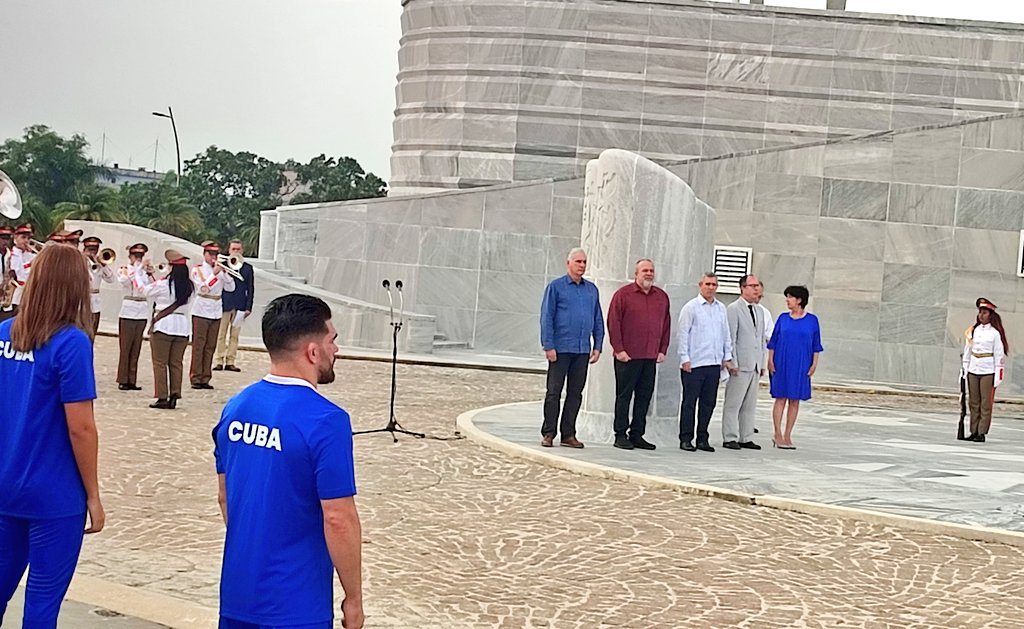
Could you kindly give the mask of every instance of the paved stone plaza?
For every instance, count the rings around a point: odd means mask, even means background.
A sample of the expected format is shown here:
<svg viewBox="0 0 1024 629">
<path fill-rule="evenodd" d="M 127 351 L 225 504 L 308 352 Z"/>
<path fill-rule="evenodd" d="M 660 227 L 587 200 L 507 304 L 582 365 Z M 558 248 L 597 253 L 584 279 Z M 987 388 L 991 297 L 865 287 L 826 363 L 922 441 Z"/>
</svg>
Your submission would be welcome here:
<svg viewBox="0 0 1024 629">
<path fill-rule="evenodd" d="M 936 536 L 862 522 L 776 511 L 571 473 L 508 456 L 464 440 L 445 442 L 373 435 L 356 438 L 356 456 L 363 524 L 368 627 L 835 627 L 1013 627 L 1024 610 L 1024 548 Z M 180 616 L 214 618 L 222 538 L 209 433 L 225 400 L 268 368 L 265 354 L 243 352 L 238 360 L 243 374 L 215 373 L 215 391 L 187 392 L 176 412 L 150 410 L 146 393 L 122 393 L 113 386 L 116 340 L 101 337 L 97 342 L 102 481 L 109 528 L 87 541 L 78 573 L 93 578 L 182 601 Z M 543 391 L 543 376 L 401 365 L 397 414 L 406 427 L 441 437 L 452 437 L 456 415 L 480 407 L 537 398 Z M 339 361 L 339 381 L 323 391 L 351 411 L 357 430 L 385 425 L 389 366 L 379 362 Z M 145 347 L 142 386 L 150 386 L 148 351 Z M 891 406 L 903 399 L 879 395 L 879 401 Z M 714 453 L 707 462 L 726 461 L 726 453 Z M 921 400 L 904 401 L 923 411 Z"/>
</svg>

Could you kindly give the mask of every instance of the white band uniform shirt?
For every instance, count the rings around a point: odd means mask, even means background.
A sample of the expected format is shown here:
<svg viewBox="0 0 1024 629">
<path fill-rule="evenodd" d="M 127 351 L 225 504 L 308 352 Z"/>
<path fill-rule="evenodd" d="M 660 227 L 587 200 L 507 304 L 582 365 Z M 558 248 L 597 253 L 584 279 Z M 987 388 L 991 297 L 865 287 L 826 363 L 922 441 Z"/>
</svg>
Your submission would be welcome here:
<svg viewBox="0 0 1024 629">
<path fill-rule="evenodd" d="M 92 314 L 96 314 L 101 312 L 102 302 L 100 292 L 101 282 L 114 283 L 116 280 L 116 274 L 113 268 L 109 266 L 99 265 L 97 269 L 93 270 L 91 266 L 93 263 L 87 259 L 87 262 L 90 266 L 90 305 Z"/>
<path fill-rule="evenodd" d="M 966 372 L 981 375 L 996 374 L 996 386 L 1002 381 L 1002 370 L 1005 360 L 1005 353 L 1000 333 L 991 324 L 980 324 L 975 326 L 973 333 L 965 346 L 963 364 Z"/>
<path fill-rule="evenodd" d="M 224 290 L 232 291 L 235 287 L 234 278 L 229 274 L 223 271 L 215 274 L 212 266 L 205 261 L 201 264 L 193 266 L 190 276 L 195 287 L 195 298 L 192 306 L 191 315 L 203 318 L 220 320 L 223 314 L 223 309 L 221 298 Z"/>
<path fill-rule="evenodd" d="M 9 269 L 14 271 L 18 282 L 18 286 L 13 295 L 12 304 L 16 306 L 20 304 L 25 282 L 26 282 L 30 273 L 32 261 L 36 257 L 36 253 L 32 251 L 24 251 L 16 247 L 11 251 Z"/>
<path fill-rule="evenodd" d="M 173 336 L 189 337 L 191 333 L 191 324 L 188 315 L 189 302 L 187 302 L 153 324 L 152 332 L 160 332 Z M 154 300 L 156 314 L 172 305 L 175 300 L 168 276 L 153 281 L 145 285 L 143 291 L 146 297 Z"/>
<path fill-rule="evenodd" d="M 715 365 L 721 366 L 723 362 L 732 359 L 732 347 L 726 309 L 723 303 L 716 299 L 710 303 L 700 294 L 684 305 L 680 312 L 678 322 L 678 351 L 680 364 L 689 362 L 692 368 Z"/>
<path fill-rule="evenodd" d="M 117 277 L 123 292 L 121 308 L 119 314 L 119 318 L 138 320 L 145 320 L 149 318 L 151 307 L 143 290 L 148 283 L 148 278 L 141 263 L 126 266 L 118 271 Z"/>
</svg>

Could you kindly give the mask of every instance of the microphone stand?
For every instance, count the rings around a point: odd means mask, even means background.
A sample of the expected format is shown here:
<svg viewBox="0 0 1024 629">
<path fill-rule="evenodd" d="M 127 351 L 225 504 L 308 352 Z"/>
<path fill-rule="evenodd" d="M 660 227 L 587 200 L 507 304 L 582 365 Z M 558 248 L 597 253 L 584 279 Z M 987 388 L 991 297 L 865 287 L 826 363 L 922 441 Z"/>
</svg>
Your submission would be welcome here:
<svg viewBox="0 0 1024 629">
<path fill-rule="evenodd" d="M 396 279 L 395 286 L 399 294 L 400 304 L 399 316 L 396 320 L 393 305 L 393 299 L 389 280 L 385 279 L 381 284 L 387 292 L 389 301 L 390 325 L 392 329 L 393 346 L 391 366 L 390 415 L 388 423 L 384 428 L 360 431 L 354 431 L 353 435 L 367 434 L 383 432 L 389 432 L 396 444 L 398 441 L 396 432 L 418 438 L 425 438 L 425 434 L 404 429 L 397 420 L 395 414 L 395 409 L 397 362 L 397 339 L 403 325 L 402 319 L 404 315 L 404 297 L 402 293 L 403 282 Z"/>
</svg>

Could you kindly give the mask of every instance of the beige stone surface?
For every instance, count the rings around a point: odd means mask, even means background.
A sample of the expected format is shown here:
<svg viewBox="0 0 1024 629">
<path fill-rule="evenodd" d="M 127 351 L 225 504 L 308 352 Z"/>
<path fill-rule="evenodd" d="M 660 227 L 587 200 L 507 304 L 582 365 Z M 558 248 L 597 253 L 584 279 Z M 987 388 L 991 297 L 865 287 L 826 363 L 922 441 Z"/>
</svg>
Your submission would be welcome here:
<svg viewBox="0 0 1024 629">
<path fill-rule="evenodd" d="M 1019 548 L 933 536 L 859 522 L 762 509 L 569 473 L 503 455 L 466 441 L 418 440 L 377 435 L 356 437 L 359 506 L 363 519 L 367 627 L 897 627 L 1015 627 L 1024 608 L 1024 551 Z M 109 528 L 86 541 L 79 573 L 216 608 L 223 528 L 218 513 L 210 431 L 228 397 L 265 372 L 267 356 L 243 351 L 239 358 L 242 374 L 215 372 L 215 391 L 186 391 L 177 411 L 151 411 L 147 392 L 118 392 L 113 382 L 117 341 L 101 337 L 97 342 L 102 482 Z M 451 438 L 458 413 L 493 404 L 539 397 L 543 389 L 543 376 L 399 365 L 397 415 L 406 428 Z M 348 361 L 337 363 L 338 381 L 322 391 L 350 411 L 357 429 L 382 427 L 386 420 L 389 364 Z M 141 386 L 150 387 L 148 346 L 143 349 Z M 881 403 L 922 405 L 930 402 L 883 396 Z"/>
</svg>

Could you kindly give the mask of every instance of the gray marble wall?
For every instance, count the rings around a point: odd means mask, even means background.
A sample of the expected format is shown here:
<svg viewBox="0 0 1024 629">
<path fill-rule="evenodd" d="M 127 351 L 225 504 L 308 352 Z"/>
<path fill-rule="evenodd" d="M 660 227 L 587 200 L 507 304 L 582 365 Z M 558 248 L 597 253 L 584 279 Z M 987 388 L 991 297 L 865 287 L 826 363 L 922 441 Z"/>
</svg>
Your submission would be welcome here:
<svg viewBox="0 0 1024 629">
<path fill-rule="evenodd" d="M 717 214 L 715 243 L 752 247 L 753 269 L 767 285 L 766 305 L 776 314 L 783 309 L 782 290 L 787 284 L 806 284 L 811 292 L 811 307 L 822 319 L 825 349 L 819 374 L 826 378 L 954 387 L 962 332 L 974 318 L 974 299 L 983 295 L 999 305 L 1012 344 L 1024 343 L 1024 284 L 1016 275 L 1019 236 L 1024 220 L 1024 113 L 940 126 L 879 133 L 855 139 L 839 139 L 802 147 L 765 149 L 727 157 L 698 159 L 671 167 Z M 539 353 L 538 311 L 544 283 L 564 272 L 564 253 L 581 242 L 583 179 L 496 186 L 483 189 L 276 210 L 276 255 L 281 263 L 308 277 L 314 284 L 355 298 L 383 304 L 379 283 L 382 276 L 406 278 L 412 310 L 437 317 L 438 330 L 483 352 Z M 1024 394 L 1024 358 L 1013 352 L 1005 392 Z"/>
<path fill-rule="evenodd" d="M 391 178 L 392 195 L 475 187 L 543 178 L 583 177 L 586 163 L 608 147 L 631 150 L 661 163 L 863 134 L 867 132 L 943 123 L 1016 110 L 1021 102 L 1021 71 L 1024 67 L 1024 25 L 1002 24 L 680 0 L 579 0 L 404 0 Z M 809 211 L 815 183 L 796 179 L 778 182 L 762 203 L 788 203 L 787 194 L 798 196 L 790 214 Z M 863 189 L 859 194 L 874 194 L 876 214 L 881 189 Z M 925 179 L 942 179 L 941 164 Z M 841 218 L 846 209 L 839 206 L 828 210 Z"/>
</svg>

